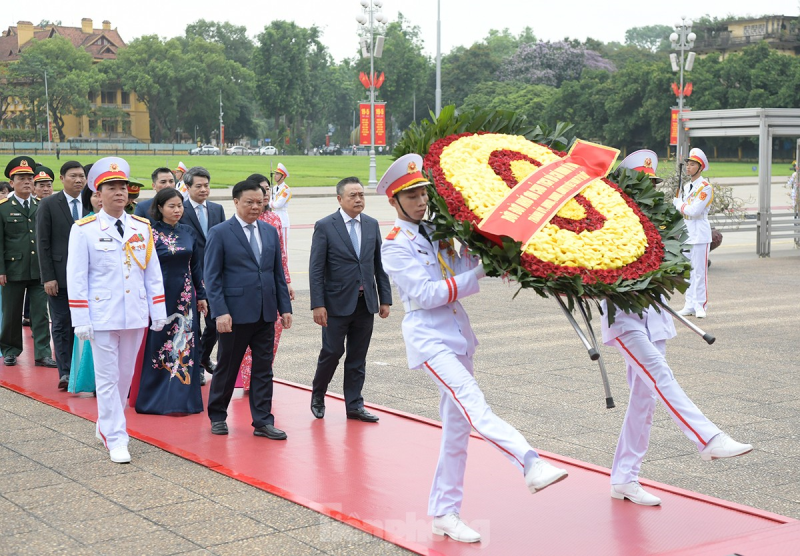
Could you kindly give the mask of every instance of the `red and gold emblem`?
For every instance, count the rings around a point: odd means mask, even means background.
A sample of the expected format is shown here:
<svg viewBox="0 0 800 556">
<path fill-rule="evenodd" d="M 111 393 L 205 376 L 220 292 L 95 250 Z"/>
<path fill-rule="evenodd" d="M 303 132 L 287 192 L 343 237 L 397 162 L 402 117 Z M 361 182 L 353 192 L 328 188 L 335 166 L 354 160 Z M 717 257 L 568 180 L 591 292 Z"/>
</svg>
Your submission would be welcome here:
<svg viewBox="0 0 800 556">
<path fill-rule="evenodd" d="M 407 173 L 409 174 L 416 173 L 418 170 L 416 163 L 412 161 L 411 163 L 410 161 L 407 167 Z"/>
</svg>

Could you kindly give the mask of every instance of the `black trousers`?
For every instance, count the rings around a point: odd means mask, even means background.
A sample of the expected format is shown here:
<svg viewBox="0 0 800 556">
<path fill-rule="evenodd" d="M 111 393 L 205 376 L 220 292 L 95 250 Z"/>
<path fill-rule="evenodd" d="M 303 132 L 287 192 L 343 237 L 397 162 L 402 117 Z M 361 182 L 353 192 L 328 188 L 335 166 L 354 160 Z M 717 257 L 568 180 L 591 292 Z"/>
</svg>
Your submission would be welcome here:
<svg viewBox="0 0 800 556">
<path fill-rule="evenodd" d="M 71 316 L 66 288 L 59 288 L 59 293 L 55 296 L 47 296 L 50 311 L 51 325 L 51 334 L 55 350 L 56 360 L 58 367 L 59 376 L 70 375 L 71 362 L 74 344 L 74 331 L 72 325 Z"/>
<path fill-rule="evenodd" d="M 216 328 L 216 321 L 207 314 L 204 318 L 205 324 L 198 346 L 197 355 L 197 359 L 201 364 L 205 364 L 211 362 L 211 357 L 214 347 L 218 340 L 218 334 Z M 198 323 L 198 330 L 199 328 L 199 321 Z"/>
<path fill-rule="evenodd" d="M 267 424 L 274 425 L 274 417 L 271 412 L 273 389 L 273 369 L 274 321 L 266 322 L 262 317 L 258 322 L 247 324 L 233 324 L 232 332 L 219 334 L 217 369 L 213 375 L 210 387 L 208 401 L 208 414 L 211 422 L 226 421 L 227 411 L 235 386 L 237 375 L 248 345 L 252 352 L 252 365 L 249 400 L 253 428 L 259 428 Z"/>
<path fill-rule="evenodd" d="M 50 347 L 50 335 L 48 323 L 47 304 L 47 296 L 39 279 L 34 280 L 8 281 L 2 292 L 2 324 L 0 328 L 0 346 L 3 356 L 13 355 L 18 357 L 22 352 L 23 347 L 22 318 L 23 305 L 26 291 L 31 300 L 31 328 L 34 338 L 34 351 L 35 359 L 53 356 Z"/>
<path fill-rule="evenodd" d="M 314 378 L 312 384 L 312 395 L 320 397 L 324 396 L 333 377 L 339 362 L 346 349 L 347 353 L 344 364 L 344 380 L 343 389 L 347 412 L 363 408 L 362 391 L 366 376 L 365 365 L 374 323 L 374 314 L 367 309 L 364 298 L 359 296 L 355 312 L 348 316 L 328 316 L 327 327 L 322 327 L 322 345 Z"/>
</svg>

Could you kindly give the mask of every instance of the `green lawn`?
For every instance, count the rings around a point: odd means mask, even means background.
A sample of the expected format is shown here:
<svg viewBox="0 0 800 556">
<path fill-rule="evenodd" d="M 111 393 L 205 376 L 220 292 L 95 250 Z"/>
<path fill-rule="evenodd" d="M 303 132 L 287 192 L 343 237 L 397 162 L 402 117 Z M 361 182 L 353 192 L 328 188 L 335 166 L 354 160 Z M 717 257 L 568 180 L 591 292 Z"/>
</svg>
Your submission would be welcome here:
<svg viewBox="0 0 800 556">
<path fill-rule="evenodd" d="M 270 174 L 270 168 L 274 169 L 279 161 L 283 162 L 291 174 L 288 183 L 294 187 L 317 186 L 333 186 L 343 177 L 356 176 L 366 185 L 369 175 L 369 156 L 190 156 L 185 155 L 159 156 L 147 155 L 126 157 L 132 168 L 132 176 L 148 186 L 151 172 L 157 167 L 166 166 L 173 168 L 181 161 L 188 167 L 198 165 L 206 167 L 212 176 L 211 182 L 213 187 L 229 187 L 253 173 Z M 711 162 L 711 171 L 703 173 L 704 177 L 711 179 L 723 177 L 757 177 L 757 164 L 750 162 Z M 57 176 L 61 164 L 69 158 L 63 156 L 60 162 L 53 156 L 39 155 L 36 161 L 53 169 Z M 773 176 L 789 176 L 791 172 L 789 163 L 775 163 L 772 169 Z M 377 156 L 377 178 L 379 179 L 391 162 L 389 156 Z M 674 163 L 670 161 L 661 161 L 659 174 L 670 175 Z M 4 167 L 11 155 L 0 155 L 0 167 Z M 96 154 L 79 160 L 84 164 L 97 160 Z M 60 190 L 60 184 L 56 178 L 56 188 Z"/>
<path fill-rule="evenodd" d="M 231 186 L 253 173 L 260 173 L 269 176 L 270 169 L 274 170 L 279 161 L 285 165 L 291 175 L 287 181 L 293 187 L 316 186 L 333 186 L 343 177 L 358 176 L 365 185 L 369 177 L 369 156 L 190 156 L 185 154 L 173 156 L 156 156 L 150 155 L 130 156 L 125 159 L 131 164 L 131 175 L 149 187 L 151 172 L 158 167 L 165 166 L 174 169 L 181 160 L 188 168 L 197 165 L 206 167 L 210 173 L 212 186 L 217 187 Z M 58 175 L 61 164 L 70 159 L 64 155 L 59 162 L 55 156 L 38 155 L 35 161 L 49 167 Z M 377 156 L 377 180 L 392 162 L 388 156 Z M 94 155 L 80 158 L 79 162 L 87 164 L 102 157 Z M 3 169 L 12 156 L 0 156 L 0 163 Z M 60 189 L 57 176 L 55 186 Z"/>
</svg>

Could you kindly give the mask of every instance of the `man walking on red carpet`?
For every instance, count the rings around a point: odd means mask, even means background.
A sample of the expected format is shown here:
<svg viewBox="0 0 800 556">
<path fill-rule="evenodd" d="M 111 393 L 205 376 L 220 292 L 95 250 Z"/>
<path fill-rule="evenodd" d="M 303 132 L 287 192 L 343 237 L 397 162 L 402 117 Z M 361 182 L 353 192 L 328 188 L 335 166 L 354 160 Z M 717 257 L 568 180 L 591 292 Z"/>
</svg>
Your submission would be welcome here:
<svg viewBox="0 0 800 556">
<path fill-rule="evenodd" d="M 477 542 L 482 537 L 460 518 L 469 435 L 472 427 L 502 453 L 523 474 L 530 492 L 534 493 L 565 478 L 568 472 L 543 461 L 519 431 L 495 415 L 487 403 L 473 375 L 473 355 L 478 342 L 471 328 L 469 319 L 458 299 L 479 292 L 478 280 L 486 275 L 479 260 L 463 250 L 457 255 L 451 242 L 430 240 L 431 231 L 422 221 L 427 209 L 427 182 L 421 173 L 422 157 L 408 153 L 394 162 L 378 183 L 377 193 L 386 193 L 398 216 L 393 229 L 382 246 L 383 266 L 397 287 L 406 312 L 402 326 L 410 369 L 425 369 L 439 389 L 442 426 L 441 449 L 429 500 L 428 512 L 433 518 L 432 529 L 434 534 L 448 536 L 459 542 Z"/>
</svg>

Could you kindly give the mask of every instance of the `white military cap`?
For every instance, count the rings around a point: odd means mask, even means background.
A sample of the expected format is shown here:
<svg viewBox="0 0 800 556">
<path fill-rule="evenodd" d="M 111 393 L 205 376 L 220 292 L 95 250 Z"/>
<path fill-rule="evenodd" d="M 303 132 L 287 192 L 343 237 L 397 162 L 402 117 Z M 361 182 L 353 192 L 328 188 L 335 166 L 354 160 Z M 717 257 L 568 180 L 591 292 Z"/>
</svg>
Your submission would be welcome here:
<svg viewBox="0 0 800 556">
<path fill-rule="evenodd" d="M 127 183 L 129 181 L 130 167 L 127 161 L 118 157 L 107 157 L 99 160 L 93 164 L 90 171 L 87 179 L 89 188 L 93 191 L 97 191 L 98 186 L 109 181 L 116 181 L 120 180 Z"/>
<path fill-rule="evenodd" d="M 413 153 L 409 153 L 397 159 L 386 171 L 379 182 L 376 191 L 379 195 L 385 193 L 388 197 L 392 197 L 399 191 L 424 186 L 429 184 L 422 172 L 423 159 L 420 155 Z"/>
<path fill-rule="evenodd" d="M 289 176 L 288 170 L 286 168 L 282 163 L 278 163 L 277 165 L 276 172 L 281 172 L 279 173 L 283 174 L 284 178 L 288 178 Z"/>
<path fill-rule="evenodd" d="M 692 148 L 686 161 L 693 161 L 698 162 L 701 166 L 701 170 L 707 170 L 709 166 L 707 158 L 705 154 L 701 149 L 697 148 Z"/>
<path fill-rule="evenodd" d="M 619 167 L 645 173 L 652 179 L 659 182 L 664 180 L 656 175 L 658 164 L 658 157 L 654 151 L 646 149 L 642 149 L 634 152 L 629 155 L 620 163 Z"/>
</svg>

